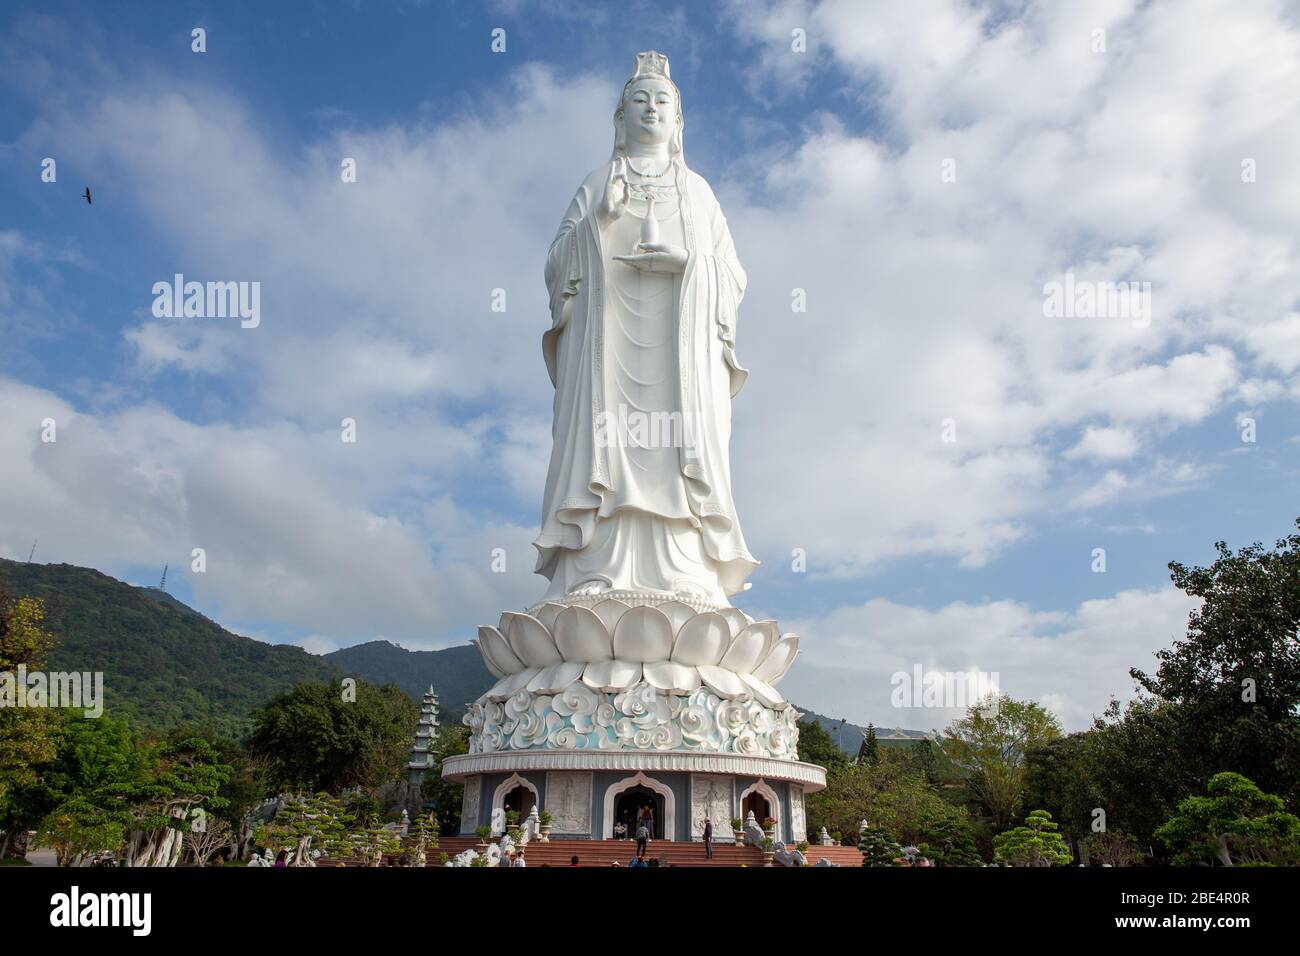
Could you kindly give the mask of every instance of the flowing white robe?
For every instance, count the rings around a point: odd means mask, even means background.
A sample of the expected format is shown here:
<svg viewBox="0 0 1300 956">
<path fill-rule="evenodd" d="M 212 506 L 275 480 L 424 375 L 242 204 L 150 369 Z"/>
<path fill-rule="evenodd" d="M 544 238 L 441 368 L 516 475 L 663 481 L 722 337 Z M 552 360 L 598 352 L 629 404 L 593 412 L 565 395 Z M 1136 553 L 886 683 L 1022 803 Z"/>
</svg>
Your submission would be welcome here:
<svg viewBox="0 0 1300 956">
<path fill-rule="evenodd" d="M 746 547 L 732 497 L 729 466 L 730 402 L 748 375 L 735 356 L 736 315 L 746 282 L 723 214 L 707 182 L 679 161 L 673 166 L 681 217 L 660 240 L 681 243 L 689 253 L 684 273 L 671 279 L 666 343 L 656 337 L 662 275 L 638 283 L 639 271 L 610 257 L 631 254 L 627 224 L 621 220 L 601 228 L 594 215 L 610 171 L 609 163 L 592 172 L 576 192 L 549 251 L 545 270 L 553 325 L 543 338 L 544 357 L 555 389 L 552 451 L 545 492 L 536 570 L 552 580 L 547 598 L 560 597 L 576 584 L 598 579 L 611 589 L 669 591 L 726 603 L 726 597 L 742 590 L 756 563 Z M 605 439 L 599 430 L 619 416 L 619 405 L 679 415 L 692 439 L 669 450 L 671 470 L 662 450 L 630 449 Z"/>
</svg>

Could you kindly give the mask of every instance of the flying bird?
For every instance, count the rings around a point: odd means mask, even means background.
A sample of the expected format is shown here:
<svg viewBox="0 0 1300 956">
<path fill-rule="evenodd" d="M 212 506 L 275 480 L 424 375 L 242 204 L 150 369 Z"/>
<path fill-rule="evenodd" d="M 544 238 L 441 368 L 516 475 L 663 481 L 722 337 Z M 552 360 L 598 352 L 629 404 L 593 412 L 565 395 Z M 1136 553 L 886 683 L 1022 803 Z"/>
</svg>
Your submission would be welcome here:
<svg viewBox="0 0 1300 956">
<path fill-rule="evenodd" d="M 89 206 L 93 204 L 91 191 L 89 187 L 87 186 L 83 195 Z"/>
</svg>

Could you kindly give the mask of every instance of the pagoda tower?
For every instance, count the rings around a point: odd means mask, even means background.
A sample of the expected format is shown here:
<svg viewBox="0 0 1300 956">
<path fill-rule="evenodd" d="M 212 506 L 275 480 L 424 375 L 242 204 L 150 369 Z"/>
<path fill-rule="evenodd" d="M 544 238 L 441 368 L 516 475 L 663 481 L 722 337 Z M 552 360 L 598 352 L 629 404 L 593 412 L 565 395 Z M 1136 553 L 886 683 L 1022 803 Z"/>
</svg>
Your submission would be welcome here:
<svg viewBox="0 0 1300 956">
<path fill-rule="evenodd" d="M 433 767 L 434 757 L 431 747 L 438 730 L 438 698 L 431 684 L 421 702 L 420 715 L 415 734 L 408 769 L 408 782 L 417 788 L 422 785 L 426 772 Z"/>
</svg>

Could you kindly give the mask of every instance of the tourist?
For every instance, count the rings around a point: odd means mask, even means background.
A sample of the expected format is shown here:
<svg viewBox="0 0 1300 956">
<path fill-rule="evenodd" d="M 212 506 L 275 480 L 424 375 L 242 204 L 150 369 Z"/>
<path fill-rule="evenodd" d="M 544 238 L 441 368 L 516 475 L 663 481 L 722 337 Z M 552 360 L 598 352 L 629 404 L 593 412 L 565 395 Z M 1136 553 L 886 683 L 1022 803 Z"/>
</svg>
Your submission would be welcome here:
<svg viewBox="0 0 1300 956">
<path fill-rule="evenodd" d="M 579 866 L 579 857 L 576 855 L 572 856 L 569 864 L 571 867 L 575 867 Z"/>
<path fill-rule="evenodd" d="M 637 858 L 640 859 L 644 857 L 650 836 L 650 833 L 643 819 L 639 824 L 636 833 L 636 846 Z"/>
<path fill-rule="evenodd" d="M 713 859 L 713 829 L 711 819 L 706 816 L 704 823 L 703 837 L 705 850 L 707 859 Z"/>
<path fill-rule="evenodd" d="M 652 840 L 654 837 L 654 825 L 655 823 L 653 809 L 652 807 L 646 807 L 645 825 L 648 831 L 648 835 Z"/>
<path fill-rule="evenodd" d="M 513 867 L 515 864 L 515 852 L 512 848 L 507 855 L 501 857 L 501 860 L 498 866 L 505 867 Z"/>
<path fill-rule="evenodd" d="M 277 856 L 274 865 L 276 867 L 287 867 L 288 851 L 286 850 L 280 850 Z"/>
<path fill-rule="evenodd" d="M 525 848 L 521 846 L 514 855 L 514 861 L 512 865 L 519 868 L 526 867 L 525 852 Z"/>
</svg>

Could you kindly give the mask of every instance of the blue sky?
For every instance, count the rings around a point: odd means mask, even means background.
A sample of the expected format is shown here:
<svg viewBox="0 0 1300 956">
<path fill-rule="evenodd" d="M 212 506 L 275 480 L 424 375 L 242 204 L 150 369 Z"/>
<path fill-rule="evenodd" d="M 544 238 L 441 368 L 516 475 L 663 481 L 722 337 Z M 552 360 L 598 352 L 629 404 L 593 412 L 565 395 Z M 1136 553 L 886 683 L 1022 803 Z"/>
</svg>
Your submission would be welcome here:
<svg viewBox="0 0 1300 956">
<path fill-rule="evenodd" d="M 891 709 L 888 675 L 911 666 L 998 671 L 1009 693 L 1043 701 L 1078 727 L 1181 629 L 1190 604 L 1168 588 L 1167 561 L 1207 562 L 1217 538 L 1238 545 L 1285 535 L 1300 512 L 1300 252 L 1296 241 L 1300 37 L 1294 5 L 1166 4 L 925 4 L 801 3 L 518 3 L 8 4 L 0 14 L 0 475 L 0 556 L 76 563 L 149 584 L 169 562 L 171 590 L 236 631 L 324 650 L 382 636 L 410 647 L 448 646 L 541 594 L 531 556 L 549 439 L 549 387 L 537 345 L 547 321 L 541 259 L 575 186 L 609 154 L 611 110 L 637 50 L 666 51 L 685 102 L 687 160 L 717 191 L 750 277 L 738 347 L 753 376 L 734 405 L 733 482 L 751 550 L 764 563 L 739 604 L 805 636 L 786 695 L 865 723 L 931 727 L 952 715 Z M 173 276 L 262 282 L 263 325 L 154 319 L 150 287 Z M 1042 285 L 1068 271 L 1095 281 L 1151 281 L 1152 323 L 1044 317 Z M 359 420 L 358 444 L 338 442 L 343 416 Z M 339 160 L 358 158 L 358 183 L 339 182 Z M 507 549 L 509 573 L 489 572 L 491 548 Z M 208 571 L 188 573 L 192 547 L 207 549 Z M 504 316 L 486 308 L 492 288 L 509 292 Z M 59 442 L 39 442 L 43 418 L 59 422 Z M 793 288 L 807 290 L 809 313 L 790 312 Z M 808 551 L 808 573 L 791 572 L 791 549 Z M 193 27 L 207 29 L 207 53 L 190 52 Z M 41 182 L 42 158 L 58 160 L 58 182 Z M 945 417 L 957 421 L 957 443 L 938 440 Z M 490 52 L 492 29 L 506 29 L 506 53 Z M 1241 441 L 1241 418 L 1256 420 L 1257 441 Z M 791 51 L 791 30 L 806 31 L 807 53 Z M 1091 571 L 1093 548 L 1106 549 L 1106 573 Z"/>
</svg>

